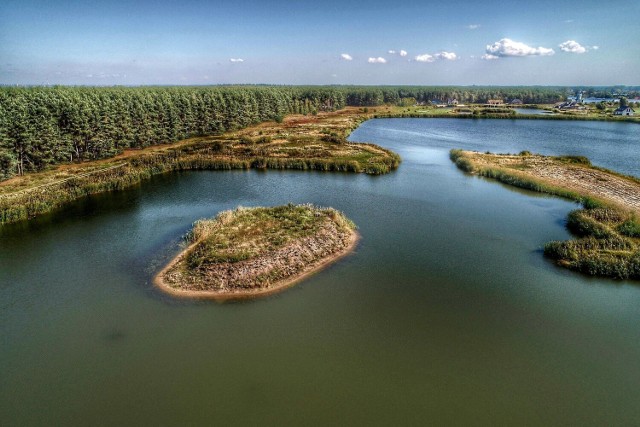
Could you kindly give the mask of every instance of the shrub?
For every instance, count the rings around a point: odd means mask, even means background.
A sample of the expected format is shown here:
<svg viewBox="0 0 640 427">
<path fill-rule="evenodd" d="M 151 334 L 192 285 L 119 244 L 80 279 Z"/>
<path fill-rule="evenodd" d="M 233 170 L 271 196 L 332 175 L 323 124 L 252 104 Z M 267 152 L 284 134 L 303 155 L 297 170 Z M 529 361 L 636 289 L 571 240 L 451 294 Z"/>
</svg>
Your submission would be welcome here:
<svg viewBox="0 0 640 427">
<path fill-rule="evenodd" d="M 631 237 L 640 238 L 640 221 L 636 217 L 632 217 L 620 224 L 617 229 L 619 233 L 625 236 Z"/>
</svg>

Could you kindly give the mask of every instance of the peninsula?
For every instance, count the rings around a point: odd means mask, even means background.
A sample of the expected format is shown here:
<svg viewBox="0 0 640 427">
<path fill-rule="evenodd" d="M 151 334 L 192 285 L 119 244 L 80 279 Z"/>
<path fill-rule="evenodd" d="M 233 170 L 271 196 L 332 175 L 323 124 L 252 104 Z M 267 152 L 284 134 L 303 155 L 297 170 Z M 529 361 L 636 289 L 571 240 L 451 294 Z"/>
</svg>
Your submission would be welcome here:
<svg viewBox="0 0 640 427">
<path fill-rule="evenodd" d="M 506 184 L 535 191 L 556 195 L 576 201 L 583 205 L 583 209 L 575 210 L 568 215 L 567 226 L 578 238 L 573 240 L 548 242 L 545 246 L 545 255 L 554 260 L 560 265 L 586 274 L 624 279 L 640 279 L 640 180 L 591 165 L 587 158 L 579 156 L 562 156 L 556 157 L 535 155 L 525 151 L 517 155 L 483 153 L 459 150 L 451 150 L 450 157 L 460 169 L 476 175 L 495 179 Z"/>
<path fill-rule="evenodd" d="M 347 137 L 360 123 L 370 118 L 376 111 L 364 112 L 360 109 L 348 108 L 335 112 L 319 113 L 315 115 L 290 115 L 280 121 L 269 121 L 217 135 L 190 138 L 169 144 L 154 145 L 143 149 L 127 149 L 117 156 L 111 158 L 71 164 L 63 164 L 40 172 L 30 173 L 0 182 L 0 225 L 30 219 L 55 210 L 68 203 L 88 195 L 123 189 L 137 184 L 155 175 L 174 171 L 197 170 L 264 169 L 289 169 L 365 173 L 375 175 L 388 173 L 399 166 L 400 158 L 396 153 L 373 144 L 348 142 Z"/>
<path fill-rule="evenodd" d="M 276 207 L 239 208 L 235 210 L 221 212 L 215 218 L 196 222 L 188 238 L 189 246 L 176 257 L 155 277 L 154 282 L 159 289 L 174 296 L 222 301 L 248 299 L 270 295 L 281 291 L 297 283 L 304 278 L 346 255 L 355 247 L 358 237 L 355 225 L 343 214 L 332 208 L 320 208 L 309 204 L 301 205 L 288 204 Z"/>
</svg>

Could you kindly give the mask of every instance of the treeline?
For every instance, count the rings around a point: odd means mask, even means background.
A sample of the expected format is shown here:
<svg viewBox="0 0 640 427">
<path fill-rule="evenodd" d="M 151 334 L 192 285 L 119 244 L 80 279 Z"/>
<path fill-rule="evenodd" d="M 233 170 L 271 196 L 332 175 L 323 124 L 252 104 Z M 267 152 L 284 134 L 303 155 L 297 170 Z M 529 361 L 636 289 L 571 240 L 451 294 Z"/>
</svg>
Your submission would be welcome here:
<svg viewBox="0 0 640 427">
<path fill-rule="evenodd" d="M 269 120 L 281 120 L 285 114 L 293 113 L 312 114 L 320 110 L 331 110 L 345 107 L 344 91 L 328 88 L 274 87 L 137 87 L 133 88 L 57 87 L 32 87 L 28 88 L 0 88 L 0 179 L 42 169 L 51 164 L 98 159 L 113 156 L 127 148 L 141 148 L 156 144 L 171 142 L 193 136 L 221 133 Z"/>
<path fill-rule="evenodd" d="M 341 87 L 346 93 L 346 104 L 354 106 L 375 106 L 385 104 L 399 104 L 404 99 L 415 99 L 416 102 L 425 103 L 436 100 L 440 101 L 455 100 L 461 103 L 485 103 L 490 99 L 501 99 L 505 100 L 520 99 L 526 104 L 539 104 L 554 103 L 566 99 L 567 94 L 574 94 L 563 87 L 488 87 L 476 86 L 466 87 L 454 86 L 448 87 L 444 86 L 432 87 L 414 86 L 383 87 Z"/>
<path fill-rule="evenodd" d="M 345 106 L 375 106 L 385 104 L 398 104 L 404 99 L 414 99 L 418 102 L 427 102 L 436 99 L 456 99 L 460 102 L 485 102 L 489 99 L 520 99 L 526 103 L 549 103 L 564 99 L 567 89 L 547 87 L 434 87 L 385 86 L 379 87 L 337 86 L 317 87 L 259 86 L 215 86 L 210 87 L 52 87 L 0 88 L 0 179 L 42 169 L 51 164 L 98 159 L 113 156 L 127 148 L 140 148 L 156 144 L 172 142 L 192 136 L 218 133 L 241 128 L 267 120 L 282 120 L 283 116 L 291 113 L 312 114 L 322 111 L 339 109 Z"/>
</svg>

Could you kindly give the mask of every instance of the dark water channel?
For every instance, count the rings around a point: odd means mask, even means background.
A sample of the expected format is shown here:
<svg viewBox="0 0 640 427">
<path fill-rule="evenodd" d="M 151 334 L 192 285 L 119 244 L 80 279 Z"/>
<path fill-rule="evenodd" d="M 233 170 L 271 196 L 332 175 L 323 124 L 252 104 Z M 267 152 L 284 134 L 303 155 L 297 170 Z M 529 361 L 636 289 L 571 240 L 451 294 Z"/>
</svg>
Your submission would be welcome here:
<svg viewBox="0 0 640 427">
<path fill-rule="evenodd" d="M 510 425 L 637 425 L 640 420 L 640 287 L 637 283 L 589 278 L 558 268 L 543 258 L 541 248 L 548 240 L 569 238 L 563 224 L 574 203 L 517 190 L 460 173 L 447 157 L 449 148 L 587 155 L 598 165 L 640 176 L 640 125 L 614 123 L 432 119 L 369 120 L 351 135 L 352 140 L 375 142 L 399 152 L 404 160 L 398 171 L 386 176 L 275 171 L 191 172 L 161 176 L 130 190 L 87 199 L 44 219 L 0 229 L 0 425 L 414 425 L 437 424 Z M 259 301 L 231 304 L 176 301 L 160 294 L 151 287 L 151 278 L 179 249 L 180 238 L 195 220 L 233 207 L 289 203 L 309 202 L 342 210 L 359 225 L 362 239 L 355 253 L 285 293 Z"/>
</svg>

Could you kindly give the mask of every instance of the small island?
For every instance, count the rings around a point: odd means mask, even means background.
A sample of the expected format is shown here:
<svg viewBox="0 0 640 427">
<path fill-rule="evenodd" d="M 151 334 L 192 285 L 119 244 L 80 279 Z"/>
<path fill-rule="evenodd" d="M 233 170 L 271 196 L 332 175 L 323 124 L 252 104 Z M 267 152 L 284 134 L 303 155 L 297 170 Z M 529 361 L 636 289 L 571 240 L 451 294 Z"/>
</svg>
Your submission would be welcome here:
<svg viewBox="0 0 640 427">
<path fill-rule="evenodd" d="M 154 282 L 162 291 L 180 297 L 209 299 L 220 301 L 248 299 L 270 295 L 282 291 L 351 252 L 355 246 L 358 238 L 355 225 L 343 213 L 331 208 L 322 208 L 307 204 L 301 205 L 289 204 L 275 207 L 239 208 L 235 210 L 222 212 L 212 219 L 197 221 L 187 237 L 189 246 L 177 256 L 155 277 Z"/>
</svg>

